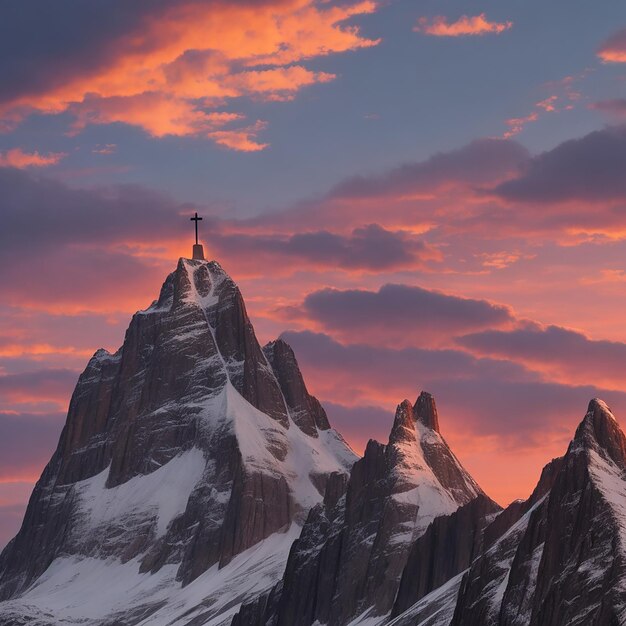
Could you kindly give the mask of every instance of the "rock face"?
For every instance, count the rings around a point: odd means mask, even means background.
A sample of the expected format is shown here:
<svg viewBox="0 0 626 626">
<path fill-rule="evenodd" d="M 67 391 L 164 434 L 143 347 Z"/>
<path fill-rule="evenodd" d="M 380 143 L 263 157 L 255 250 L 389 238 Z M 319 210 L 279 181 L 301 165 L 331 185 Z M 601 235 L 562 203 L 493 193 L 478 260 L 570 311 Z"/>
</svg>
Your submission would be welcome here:
<svg viewBox="0 0 626 626">
<path fill-rule="evenodd" d="M 177 586 L 189 584 L 212 567 L 224 568 L 237 556 L 275 533 L 284 533 L 294 524 L 302 524 L 310 508 L 321 501 L 330 475 L 346 476 L 356 457 L 330 425 L 319 402 L 308 393 L 292 350 L 281 340 L 260 348 L 237 287 L 216 262 L 182 259 L 164 283 L 158 301 L 133 316 L 122 347 L 114 354 L 98 350 L 78 380 L 58 447 L 35 488 L 20 531 L 0 555 L 0 600 L 18 597 L 43 575 L 58 574 L 64 560 L 104 562 L 115 558 L 121 564 L 132 563 L 138 577 L 150 573 L 155 581 L 166 574 Z M 281 548 L 286 560 L 288 544 Z M 56 615 L 51 624 L 63 621 Z"/>
<path fill-rule="evenodd" d="M 526 506 L 512 518 L 513 523 L 471 567 L 462 582 L 452 624 L 460 626 L 497 625 L 563 626 L 568 625 L 617 625 L 626 623 L 626 438 L 606 405 L 598 400 L 593 400 L 564 457 L 548 465 L 537 489 Z"/>
<path fill-rule="evenodd" d="M 439 433 L 436 407 L 431 395 L 423 392 L 413 406 L 407 399 L 399 405 L 387 446 L 371 440 L 368 444 L 363 458 L 354 465 L 343 496 L 339 479 L 334 479 L 337 485 L 323 503 L 312 509 L 300 537 L 293 545 L 282 582 L 264 601 L 264 607 L 244 607 L 235 623 L 239 625 L 274 624 L 281 626 L 308 626 L 314 623 L 341 625 L 364 613 L 383 616 L 389 613 L 392 608 L 411 545 L 422 537 L 433 520 L 443 515 L 448 515 L 479 497 L 489 501 L 456 459 Z M 446 569 L 454 570 L 458 565 L 450 564 Z"/>
<path fill-rule="evenodd" d="M 501 512 L 501 507 L 484 495 L 480 495 L 450 515 L 436 518 L 429 526 L 426 531 L 413 545 L 409 554 L 391 616 L 395 617 L 404 612 L 432 591 L 443 585 L 459 573 L 467 569 L 482 550 L 484 539 L 484 529 L 497 513 Z"/>
<path fill-rule="evenodd" d="M 419 508 L 412 537 L 400 550 L 387 532 L 386 515 L 394 509 L 394 494 L 404 492 L 402 479 L 396 483 L 388 477 L 403 475 L 393 469 L 393 459 L 408 458 L 406 445 L 410 438 L 411 415 L 420 431 L 425 423 L 436 425 L 436 409 L 423 412 L 418 408 L 431 405 L 422 398 L 413 408 L 407 403 L 400 404 L 388 446 L 370 442 L 363 459 L 354 465 L 345 494 L 312 509 L 299 539 L 293 545 L 282 581 L 254 604 L 244 605 L 233 626 L 329 625 L 372 626 L 616 626 L 626 624 L 626 438 L 609 409 L 601 400 L 593 400 L 564 457 L 552 460 L 543 470 L 535 489 L 527 501 L 516 501 L 503 511 L 479 491 L 452 512 L 437 514 L 421 531 Z M 390 615 L 391 573 L 403 571 Z M 439 459 L 432 473 L 439 477 L 454 474 L 441 470 L 451 465 Z M 394 512 L 395 529 L 405 528 L 401 514 Z M 422 463 L 415 463 L 412 472 L 417 477 Z M 446 488 L 454 493 L 454 482 L 448 482 Z"/>
</svg>

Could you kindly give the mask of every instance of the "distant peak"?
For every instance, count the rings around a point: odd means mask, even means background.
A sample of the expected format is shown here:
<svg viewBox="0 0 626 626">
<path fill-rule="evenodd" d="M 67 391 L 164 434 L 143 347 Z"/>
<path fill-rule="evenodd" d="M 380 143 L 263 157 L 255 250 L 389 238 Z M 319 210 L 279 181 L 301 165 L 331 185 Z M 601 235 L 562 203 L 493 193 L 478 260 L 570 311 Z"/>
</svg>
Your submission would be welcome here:
<svg viewBox="0 0 626 626">
<path fill-rule="evenodd" d="M 609 456 L 617 464 L 626 469 L 626 438 L 612 412 L 606 403 L 600 399 L 594 398 L 589 403 L 586 415 L 577 428 L 573 443 L 585 449 L 594 449 Z"/>
<path fill-rule="evenodd" d="M 293 354 L 293 350 L 289 343 L 280 337 L 276 339 L 271 341 L 270 341 L 263 347 L 263 351 L 268 355 L 272 355 L 275 350 L 282 352 L 289 353 Z"/>
<path fill-rule="evenodd" d="M 608 426 L 612 431 L 616 428 L 619 430 L 616 420 L 611 410 L 605 402 L 597 398 L 593 398 L 589 403 L 585 417 L 579 426 L 576 433 L 575 439 L 584 438 L 585 435 L 592 435 L 597 441 L 597 436 L 599 432 L 605 430 Z"/>
<path fill-rule="evenodd" d="M 422 391 L 416 401 L 413 410 L 416 419 L 425 426 L 439 433 L 439 427 L 438 416 L 435 399 L 433 395 L 425 391 Z"/>
<path fill-rule="evenodd" d="M 415 418 L 413 406 L 409 400 L 405 399 L 397 406 L 394 421 L 389 438 L 389 444 L 399 441 L 416 438 L 415 425 Z"/>
<path fill-rule="evenodd" d="M 615 418 L 609 406 L 602 400 L 598 398 L 593 398 L 589 403 L 587 413 L 600 413 L 609 417 L 615 420 Z"/>
<path fill-rule="evenodd" d="M 416 430 L 415 425 L 417 421 L 423 426 L 439 433 L 438 415 L 435 400 L 432 394 L 422 390 L 414 405 L 407 399 L 403 400 L 397 407 L 393 425 L 390 437 L 390 443 L 396 441 L 409 437 L 416 438 Z"/>
</svg>

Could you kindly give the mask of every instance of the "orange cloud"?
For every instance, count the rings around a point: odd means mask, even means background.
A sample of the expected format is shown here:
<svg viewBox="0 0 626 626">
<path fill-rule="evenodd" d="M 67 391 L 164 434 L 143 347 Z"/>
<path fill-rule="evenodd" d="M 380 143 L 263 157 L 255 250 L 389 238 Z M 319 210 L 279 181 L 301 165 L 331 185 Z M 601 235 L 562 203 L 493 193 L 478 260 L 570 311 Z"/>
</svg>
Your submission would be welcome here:
<svg viewBox="0 0 626 626">
<path fill-rule="evenodd" d="M 296 92 L 305 86 L 332 81 L 337 77 L 333 74 L 322 72 L 312 72 L 301 66 L 284 67 L 267 70 L 242 72 L 226 78 L 225 84 L 229 86 L 235 91 L 240 94 L 256 95 L 268 100 L 288 100 L 293 98 Z"/>
<path fill-rule="evenodd" d="M 605 63 L 626 63 L 626 29 L 622 29 L 609 38 L 601 47 L 597 53 L 598 57 Z"/>
<path fill-rule="evenodd" d="M 74 131 L 82 130 L 86 125 L 119 122 L 141 127 L 152 136 L 179 135 L 206 136 L 231 149 L 248 151 L 263 149 L 252 139 L 258 123 L 240 129 L 215 132 L 222 123 L 243 120 L 242 114 L 218 112 L 233 98 L 247 97 L 268 100 L 291 100 L 302 87 L 334 80 L 333 74 L 310 71 L 300 63 L 309 59 L 377 45 L 378 41 L 362 37 L 357 27 L 344 24 L 350 17 L 375 12 L 376 4 L 369 0 L 338 6 L 306 0 L 271 0 L 261 3 L 196 3 L 188 0 L 142 18 L 131 31 L 110 39 L 98 67 L 85 71 L 68 70 L 66 75 L 58 75 L 36 93 L 22 93 L 0 107 L 0 125 L 7 128 L 34 112 L 57 114 L 68 111 L 75 116 Z"/>
<path fill-rule="evenodd" d="M 41 154 L 37 151 L 31 153 L 25 152 L 19 148 L 15 148 L 0 154 L 0 167 L 12 167 L 22 169 L 32 167 L 45 167 L 53 165 L 57 163 L 67 155 L 64 153 L 55 153 Z"/>
<path fill-rule="evenodd" d="M 11 343 L 4 345 L 0 345 L 0 357 L 4 358 L 11 357 L 13 358 L 18 357 L 29 356 L 34 358 L 51 355 L 61 355 L 87 357 L 92 356 L 93 350 L 85 349 L 79 349 L 73 346 L 57 346 L 45 343 L 30 344 L 24 343 Z"/>
<path fill-rule="evenodd" d="M 256 141 L 257 134 L 267 127 L 267 123 L 259 120 L 254 124 L 247 127 L 234 130 L 226 130 L 214 131 L 208 134 L 216 143 L 231 149 L 247 152 L 254 152 L 263 150 L 270 145 L 266 143 L 260 143 Z"/>
<path fill-rule="evenodd" d="M 608 49 L 599 52 L 598 55 L 604 62 L 613 63 L 626 63 L 626 50 L 620 50 L 618 49 L 614 50 Z"/>
<path fill-rule="evenodd" d="M 431 18 L 423 17 L 419 19 L 417 24 L 413 30 L 427 35 L 448 37 L 469 36 L 478 36 L 491 33 L 498 34 L 513 27 L 513 22 L 509 21 L 505 22 L 490 22 L 487 18 L 485 12 L 477 16 L 470 16 L 464 15 L 454 22 L 449 22 L 445 16 L 435 16 Z"/>
<path fill-rule="evenodd" d="M 510 129 L 503 134 L 503 138 L 507 139 L 519 134 L 527 123 L 537 121 L 538 117 L 538 113 L 534 112 L 526 116 L 517 118 L 513 118 L 506 120 L 506 123 L 509 128 Z"/>
<path fill-rule="evenodd" d="M 537 107 L 547 112 L 552 112 L 556 111 L 556 103 L 559 96 L 553 95 L 541 101 L 536 103 Z"/>
<path fill-rule="evenodd" d="M 204 112 L 188 101 L 157 92 L 147 92 L 133 96 L 117 96 L 105 98 L 94 96 L 88 96 L 80 103 L 72 105 L 68 108 L 74 115 L 73 131 L 78 132 L 91 124 L 107 124 L 119 122 L 135 125 L 142 128 L 153 137 L 163 137 L 167 135 L 181 136 L 205 133 L 229 123 L 243 119 L 242 115 L 236 113 L 218 112 Z"/>
</svg>

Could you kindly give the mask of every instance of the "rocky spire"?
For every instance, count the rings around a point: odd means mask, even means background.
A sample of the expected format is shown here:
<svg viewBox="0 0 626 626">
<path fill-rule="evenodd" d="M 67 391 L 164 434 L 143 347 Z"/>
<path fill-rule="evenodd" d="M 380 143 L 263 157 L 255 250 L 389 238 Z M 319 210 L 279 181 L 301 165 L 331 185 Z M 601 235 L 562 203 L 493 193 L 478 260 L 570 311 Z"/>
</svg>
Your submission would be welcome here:
<svg viewBox="0 0 626 626">
<path fill-rule="evenodd" d="M 425 391 L 422 391 L 416 401 L 413 409 L 416 419 L 420 421 L 424 426 L 440 433 L 439 429 L 438 415 L 434 397 L 429 393 Z"/>
<path fill-rule="evenodd" d="M 290 555 L 281 589 L 277 587 L 260 610 L 259 605 L 246 607 L 234 623 L 238 626 L 256 626 L 269 623 L 279 626 L 310 626 L 315 623 L 343 626 L 365 611 L 381 616 L 391 611 L 412 542 L 421 537 L 434 519 L 454 513 L 462 506 L 484 494 L 455 457 L 436 429 L 437 415 L 434 400 L 430 394 L 422 393 L 415 406 L 407 399 L 398 404 L 387 446 L 370 439 L 363 456 L 352 468 L 344 497 L 334 497 L 323 507 L 314 509 Z M 484 510 L 477 511 L 461 524 L 450 523 L 451 533 L 468 534 L 481 527 Z M 466 566 L 469 561 L 461 559 L 442 568 L 440 577 Z M 460 539 L 469 550 L 476 549 L 470 540 Z M 485 498 L 486 508 L 498 507 Z M 442 539 L 438 536 L 427 542 L 436 544 Z"/>
<path fill-rule="evenodd" d="M 461 585 L 452 626 L 482 626 L 487 623 L 497 626 L 557 626 L 563 624 L 582 624 L 593 626 L 622 623 L 626 610 L 626 593 L 622 585 L 626 577 L 626 552 L 621 538 L 626 535 L 626 517 L 624 513 L 626 498 L 626 439 L 609 407 L 600 399 L 592 399 L 565 456 L 547 465 L 531 498 L 520 506 L 515 502 L 501 516 L 508 519 L 513 508 L 520 512 L 503 525 L 498 518 L 486 532 L 486 552 L 473 562 Z M 495 529 L 500 530 L 500 537 L 494 538 Z"/>
<path fill-rule="evenodd" d="M 585 417 L 578 427 L 571 445 L 572 450 L 580 447 L 594 449 L 622 468 L 626 470 L 626 438 L 611 410 L 606 403 L 598 398 L 594 398 L 589 403 Z"/>
<path fill-rule="evenodd" d="M 415 422 L 416 417 L 413 410 L 413 406 L 409 400 L 405 399 L 397 406 L 393 423 L 389 438 L 389 445 L 399 441 L 416 439 Z"/>
<path fill-rule="evenodd" d="M 294 354 L 292 348 L 281 338 L 264 345 L 263 351 L 274 373 L 279 384 L 291 417 L 295 424 L 304 432 L 314 437 L 318 437 L 318 430 L 328 430 L 330 426 L 325 412 L 318 400 L 309 394 Z"/>
</svg>

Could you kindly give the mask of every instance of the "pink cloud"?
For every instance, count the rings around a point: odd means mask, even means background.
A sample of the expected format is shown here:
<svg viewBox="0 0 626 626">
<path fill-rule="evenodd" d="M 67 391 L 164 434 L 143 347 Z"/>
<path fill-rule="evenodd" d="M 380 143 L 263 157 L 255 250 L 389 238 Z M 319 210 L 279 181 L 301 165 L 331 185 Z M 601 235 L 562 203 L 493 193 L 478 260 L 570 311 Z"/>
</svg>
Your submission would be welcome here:
<svg viewBox="0 0 626 626">
<path fill-rule="evenodd" d="M 510 129 L 503 134 L 503 138 L 507 139 L 515 136 L 521 133 L 527 123 L 538 121 L 539 115 L 537 112 L 533 112 L 528 115 L 524 117 L 517 118 L 513 118 L 506 120 L 506 124 Z"/>
<path fill-rule="evenodd" d="M 607 39 L 598 50 L 597 54 L 601 60 L 607 63 L 626 63 L 626 29 L 622 29 Z"/>
<path fill-rule="evenodd" d="M 67 155 L 64 153 L 55 153 L 41 154 L 37 151 L 31 152 L 26 152 L 19 148 L 15 148 L 0 153 L 0 167 L 13 167 L 19 169 L 48 167 L 56 164 Z"/>
<path fill-rule="evenodd" d="M 513 22 L 509 21 L 503 22 L 492 22 L 488 20 L 484 12 L 476 16 L 470 16 L 464 15 L 455 21 L 450 21 L 444 16 L 439 15 L 431 18 L 423 17 L 419 18 L 417 23 L 413 30 L 428 35 L 443 37 L 478 36 L 489 34 L 499 34 L 513 27 Z"/>
<path fill-rule="evenodd" d="M 626 118 L 626 98 L 617 98 L 613 99 L 599 101 L 591 104 L 590 108 L 607 114 L 619 120 Z"/>
<path fill-rule="evenodd" d="M 219 145 L 235 150 L 246 152 L 255 152 L 263 150 L 270 145 L 267 143 L 261 143 L 257 141 L 258 134 L 267 128 L 267 123 L 259 120 L 257 120 L 253 125 L 232 130 L 222 130 L 209 132 L 207 136 L 211 138 Z"/>
</svg>

